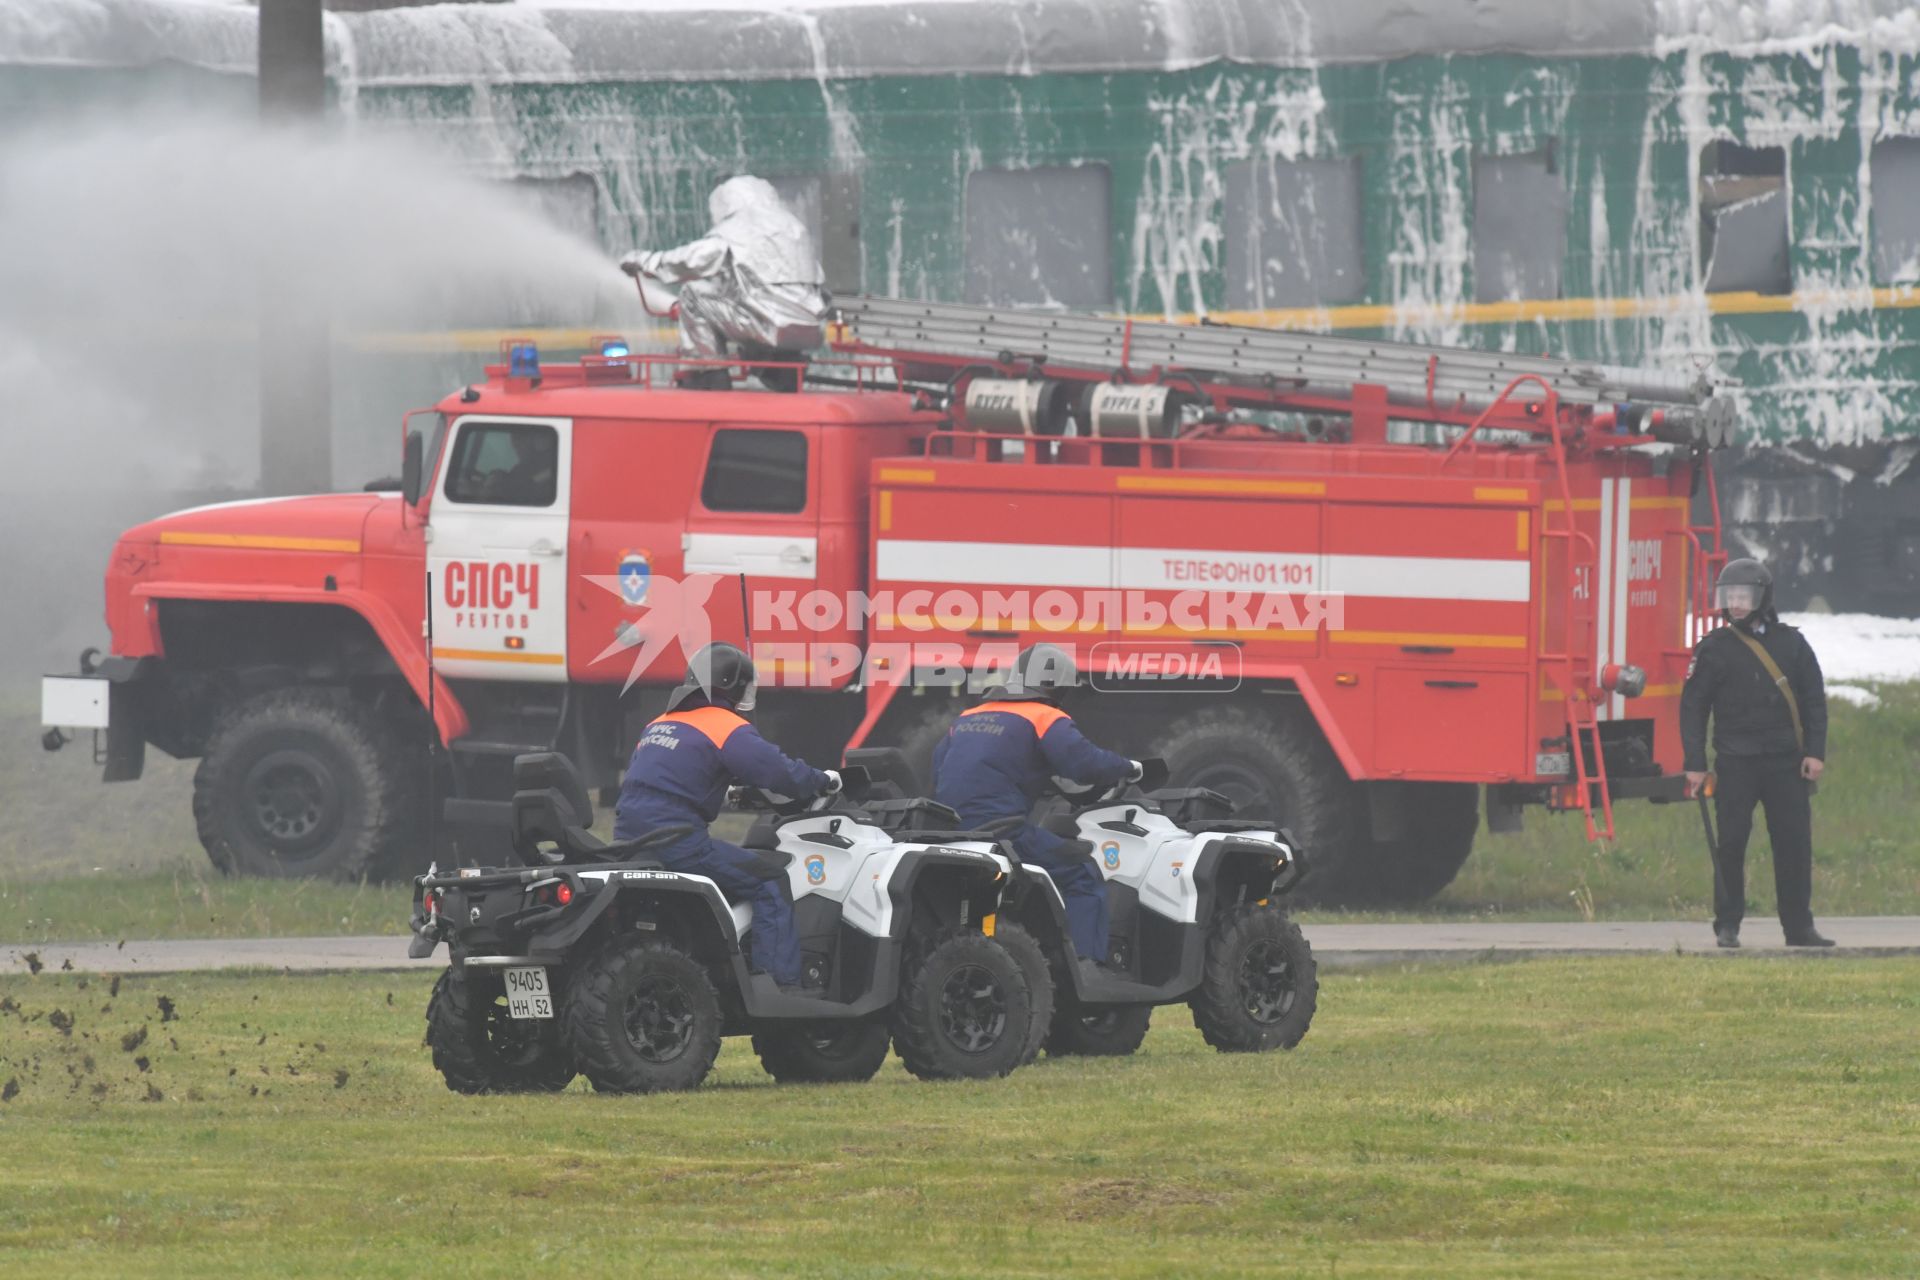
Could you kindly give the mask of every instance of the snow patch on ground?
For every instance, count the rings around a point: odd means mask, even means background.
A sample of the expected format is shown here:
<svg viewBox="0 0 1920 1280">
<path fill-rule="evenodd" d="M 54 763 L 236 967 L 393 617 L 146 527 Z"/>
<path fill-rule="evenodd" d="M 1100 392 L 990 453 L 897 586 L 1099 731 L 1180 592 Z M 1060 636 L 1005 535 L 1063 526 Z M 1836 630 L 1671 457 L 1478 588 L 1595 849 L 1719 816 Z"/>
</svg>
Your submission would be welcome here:
<svg viewBox="0 0 1920 1280">
<path fill-rule="evenodd" d="M 1881 697 L 1870 689 L 1849 685 L 1828 685 L 1826 691 L 1830 700 L 1837 700 L 1858 707 L 1869 709 L 1875 708 L 1881 705 Z"/>
<path fill-rule="evenodd" d="M 1841 696 L 1860 705 L 1872 705 L 1857 700 L 1866 690 L 1843 692 L 1833 686 L 1859 682 L 1884 683 L 1920 681 L 1920 619 L 1886 618 L 1860 614 L 1785 614 L 1782 619 L 1803 632 L 1818 656 L 1831 695 Z"/>
</svg>

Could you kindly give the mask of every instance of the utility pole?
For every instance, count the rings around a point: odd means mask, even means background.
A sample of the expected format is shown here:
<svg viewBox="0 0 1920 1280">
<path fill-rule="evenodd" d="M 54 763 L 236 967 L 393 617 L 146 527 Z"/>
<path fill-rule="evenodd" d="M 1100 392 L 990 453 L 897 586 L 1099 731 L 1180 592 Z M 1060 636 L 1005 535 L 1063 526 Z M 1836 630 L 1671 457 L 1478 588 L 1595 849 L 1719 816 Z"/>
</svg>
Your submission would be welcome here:
<svg viewBox="0 0 1920 1280">
<path fill-rule="evenodd" d="M 322 492 L 332 487 L 330 322 L 324 299 L 304 293 L 297 258 L 303 246 L 287 245 L 263 260 L 260 284 L 260 488 L 267 494 Z M 289 145 L 305 145 L 317 131 L 325 106 L 323 0 L 259 0 L 259 88 L 263 127 L 287 133 Z"/>
</svg>

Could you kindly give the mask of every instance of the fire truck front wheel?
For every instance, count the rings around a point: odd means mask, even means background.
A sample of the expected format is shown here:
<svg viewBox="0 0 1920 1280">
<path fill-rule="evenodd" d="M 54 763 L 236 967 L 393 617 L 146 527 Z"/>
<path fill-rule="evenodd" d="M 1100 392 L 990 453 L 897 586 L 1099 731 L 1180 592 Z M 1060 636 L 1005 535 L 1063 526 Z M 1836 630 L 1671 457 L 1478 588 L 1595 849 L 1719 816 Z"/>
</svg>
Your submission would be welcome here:
<svg viewBox="0 0 1920 1280">
<path fill-rule="evenodd" d="M 215 865 L 227 874 L 281 878 L 318 877 L 357 881 L 384 866 L 413 832 L 413 806 L 408 803 L 413 777 L 404 753 L 373 713 L 332 690 L 293 687 L 260 694 L 232 706 L 217 722 L 195 776 L 193 807 L 199 838 Z"/>
<path fill-rule="evenodd" d="M 1314 721 L 1301 707 L 1226 706 L 1195 712 L 1173 722 L 1154 739 L 1147 753 L 1167 760 L 1174 786 L 1210 788 L 1227 796 L 1240 816 L 1270 819 L 1290 829 L 1305 851 L 1309 871 L 1299 896 L 1320 903 L 1343 901 L 1354 879 L 1356 847 L 1354 786 Z"/>
</svg>

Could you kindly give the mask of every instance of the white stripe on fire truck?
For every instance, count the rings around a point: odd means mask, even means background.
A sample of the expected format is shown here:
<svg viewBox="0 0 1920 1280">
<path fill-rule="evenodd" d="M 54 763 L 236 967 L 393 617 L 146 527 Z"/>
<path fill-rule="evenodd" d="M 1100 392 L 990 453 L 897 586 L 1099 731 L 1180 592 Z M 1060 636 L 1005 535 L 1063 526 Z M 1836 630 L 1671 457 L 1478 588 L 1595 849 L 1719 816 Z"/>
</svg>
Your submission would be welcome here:
<svg viewBox="0 0 1920 1280">
<path fill-rule="evenodd" d="M 1612 605 L 1613 638 L 1611 647 L 1615 662 L 1623 663 L 1631 660 L 1627 640 L 1627 622 L 1631 580 L 1630 540 L 1631 534 L 1631 501 L 1632 479 L 1623 477 L 1616 484 L 1617 508 L 1614 523 L 1614 577 Z M 1625 699 L 1616 692 L 1610 700 L 1612 718 L 1619 719 L 1625 716 Z"/>
<path fill-rule="evenodd" d="M 812 536 L 690 532 L 683 536 L 684 564 L 687 573 L 745 573 L 753 577 L 813 580 L 817 578 L 818 541 Z"/>
<path fill-rule="evenodd" d="M 1616 507 L 1613 478 L 1603 478 L 1600 483 L 1599 530 L 1595 549 L 1597 554 L 1596 578 L 1590 602 L 1593 614 L 1595 653 L 1593 679 L 1596 685 L 1606 664 L 1611 660 L 1611 610 L 1614 543 L 1612 529 Z M 1607 716 L 1610 710 L 1608 702 L 1603 698 L 1595 702 L 1596 719 Z"/>
<path fill-rule="evenodd" d="M 1097 589 L 1330 593 L 1381 598 L 1521 602 L 1532 599 L 1527 559 L 1407 557 L 1180 548 L 1120 548 L 1116 557 L 1106 548 L 1069 544 L 988 543 L 933 540 L 879 539 L 876 545 L 876 580 Z"/>
</svg>

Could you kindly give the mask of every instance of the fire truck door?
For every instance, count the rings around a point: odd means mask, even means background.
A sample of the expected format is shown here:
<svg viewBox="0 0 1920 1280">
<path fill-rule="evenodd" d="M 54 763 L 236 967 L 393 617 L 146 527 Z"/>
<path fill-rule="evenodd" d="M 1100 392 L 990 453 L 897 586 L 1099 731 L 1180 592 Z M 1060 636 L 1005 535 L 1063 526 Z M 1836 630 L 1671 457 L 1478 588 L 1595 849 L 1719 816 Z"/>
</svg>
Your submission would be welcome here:
<svg viewBox="0 0 1920 1280">
<path fill-rule="evenodd" d="M 566 681 L 566 586 L 572 425 L 565 419 L 472 417 L 456 420 L 428 520 L 434 660 L 442 675 L 465 678 L 552 682 Z"/>
<path fill-rule="evenodd" d="M 806 596 L 819 585 L 820 521 L 817 432 L 807 427 L 754 427 L 727 425 L 712 429 L 698 495 L 690 508 L 683 544 L 686 574 L 745 575 L 750 594 L 759 599 Z M 823 643 L 839 636 L 811 632 L 794 610 L 762 610 L 751 635 L 756 646 Z M 708 612 L 715 639 L 741 640 L 745 635 L 739 589 L 730 583 L 716 588 L 709 599 Z"/>
</svg>

